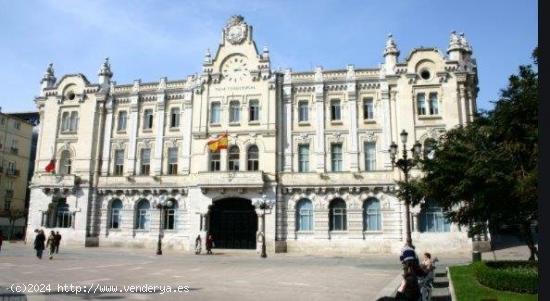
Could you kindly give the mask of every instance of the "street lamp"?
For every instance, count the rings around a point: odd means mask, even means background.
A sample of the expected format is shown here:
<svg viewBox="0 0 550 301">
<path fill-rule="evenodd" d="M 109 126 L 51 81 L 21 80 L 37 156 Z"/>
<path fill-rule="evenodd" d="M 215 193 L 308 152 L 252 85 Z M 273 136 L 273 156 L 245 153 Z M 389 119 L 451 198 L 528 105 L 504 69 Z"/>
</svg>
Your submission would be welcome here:
<svg viewBox="0 0 550 301">
<path fill-rule="evenodd" d="M 274 204 L 275 203 L 271 200 L 267 200 L 267 196 L 263 193 L 261 200 L 256 200 L 254 204 L 255 207 L 261 209 L 262 211 L 261 215 L 262 219 L 262 248 L 261 255 L 262 259 L 267 257 L 266 248 L 265 227 L 265 220 L 266 210 L 268 209 L 270 210 Z"/>
<path fill-rule="evenodd" d="M 404 173 L 405 181 L 408 190 L 409 177 L 411 169 L 417 165 L 419 157 L 421 152 L 422 146 L 419 141 L 416 141 L 412 149 L 409 150 L 413 153 L 413 158 L 411 159 L 408 158 L 408 152 L 406 144 L 408 138 L 408 134 L 404 129 L 400 135 L 401 141 L 403 145 L 402 157 L 396 161 L 396 158 L 398 150 L 398 145 L 394 142 L 392 142 L 389 149 L 392 167 L 396 167 Z M 410 212 L 411 196 L 409 191 L 407 191 L 405 201 L 406 227 L 406 238 L 407 244 L 412 245 L 411 231 Z"/>
<path fill-rule="evenodd" d="M 165 211 L 173 206 L 173 202 L 170 200 L 166 201 L 166 196 L 162 195 L 159 197 L 159 201 L 156 206 L 159 210 L 160 215 L 159 228 L 159 233 L 157 246 L 157 250 L 156 254 L 158 255 L 162 255 L 162 245 L 163 223 L 163 218 Z"/>
</svg>

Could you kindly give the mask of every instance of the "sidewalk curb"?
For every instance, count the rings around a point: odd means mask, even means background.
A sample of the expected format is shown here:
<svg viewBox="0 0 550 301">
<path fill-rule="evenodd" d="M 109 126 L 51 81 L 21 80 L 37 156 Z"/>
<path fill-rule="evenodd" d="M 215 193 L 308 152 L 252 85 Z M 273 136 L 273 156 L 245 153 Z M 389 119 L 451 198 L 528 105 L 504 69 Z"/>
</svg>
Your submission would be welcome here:
<svg viewBox="0 0 550 301">
<path fill-rule="evenodd" d="M 396 277 L 389 282 L 384 288 L 380 290 L 373 300 L 378 300 L 383 298 L 384 297 L 395 297 L 395 295 L 400 284 L 402 279 L 402 275 L 400 272 Z"/>
<path fill-rule="evenodd" d="M 447 275 L 449 286 L 449 291 L 451 296 L 451 300 L 453 301 L 457 301 L 457 299 L 454 288 L 450 272 L 449 267 L 446 267 Z"/>
</svg>

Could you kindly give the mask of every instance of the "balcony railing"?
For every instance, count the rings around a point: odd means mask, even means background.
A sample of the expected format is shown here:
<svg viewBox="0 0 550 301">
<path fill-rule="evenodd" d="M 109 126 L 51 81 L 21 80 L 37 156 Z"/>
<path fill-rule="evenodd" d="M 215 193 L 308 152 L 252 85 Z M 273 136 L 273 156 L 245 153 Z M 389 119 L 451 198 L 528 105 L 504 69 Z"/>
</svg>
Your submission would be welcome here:
<svg viewBox="0 0 550 301">
<path fill-rule="evenodd" d="M 200 188 L 256 188 L 263 187 L 264 183 L 264 176 L 262 171 L 237 171 L 235 172 L 201 172 L 195 175 L 195 180 Z"/>
</svg>

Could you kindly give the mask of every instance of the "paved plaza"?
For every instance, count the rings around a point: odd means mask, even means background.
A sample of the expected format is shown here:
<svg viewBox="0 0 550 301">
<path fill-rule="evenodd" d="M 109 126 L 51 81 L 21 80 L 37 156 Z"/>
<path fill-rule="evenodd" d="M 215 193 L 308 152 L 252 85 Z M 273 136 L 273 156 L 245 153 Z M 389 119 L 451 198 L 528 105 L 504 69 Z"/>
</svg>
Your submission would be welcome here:
<svg viewBox="0 0 550 301">
<path fill-rule="evenodd" d="M 264 259 L 259 258 L 255 251 L 216 250 L 212 256 L 187 254 L 167 249 L 162 256 L 155 255 L 155 250 L 140 249 L 64 247 L 52 261 L 45 256 L 41 261 L 34 256 L 32 246 L 21 243 L 5 243 L 0 256 L 0 285 L 4 292 L 14 284 L 24 284 L 27 290 L 30 284 L 36 289 L 46 290 L 49 283 L 51 292 L 27 294 L 27 300 L 168 300 L 358 300 L 375 300 L 386 292 L 391 292 L 398 283 L 399 263 L 396 255 L 375 255 L 360 257 L 322 256 L 307 256 L 283 254 L 276 254 Z M 443 264 L 462 262 L 464 258 L 442 259 Z M 180 288 L 180 293 L 161 293 L 167 286 L 174 290 Z M 135 292 L 104 292 L 115 287 L 119 291 L 133 288 Z M 83 291 L 75 295 L 77 287 Z M 96 291 L 84 293 L 83 289 Z M 58 290 L 60 284 L 64 291 Z M 152 292 L 154 285 L 159 286 Z"/>
</svg>

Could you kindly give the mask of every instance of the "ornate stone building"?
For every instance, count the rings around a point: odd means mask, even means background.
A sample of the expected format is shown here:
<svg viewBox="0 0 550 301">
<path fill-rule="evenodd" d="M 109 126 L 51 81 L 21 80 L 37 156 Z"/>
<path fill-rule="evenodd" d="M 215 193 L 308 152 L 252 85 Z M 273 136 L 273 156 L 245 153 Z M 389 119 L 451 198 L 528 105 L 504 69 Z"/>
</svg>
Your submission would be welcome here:
<svg viewBox="0 0 550 301">
<path fill-rule="evenodd" d="M 401 129 L 409 132 L 409 140 L 428 144 L 446 130 L 468 123 L 476 110 L 477 72 L 471 48 L 463 35 L 452 33 L 446 56 L 434 48 L 413 49 L 404 60 L 398 60 L 399 51 L 393 37 L 389 36 L 383 52 L 384 63 L 376 68 L 356 68 L 352 64 L 341 70 L 323 70 L 320 66 L 311 72 L 272 71 L 268 47 L 259 52 L 254 42 L 252 28 L 239 16 L 233 16 L 225 27 L 217 52 L 205 54 L 202 73 L 180 80 L 161 79 L 150 83 L 115 84 L 108 59 L 100 66 L 98 83 L 92 83 L 83 74 L 67 74 L 57 81 L 51 64 L 41 82 L 41 94 L 35 100 L 40 113 L 40 132 L 35 172 L 31 185 L 30 213 L 28 231 L 41 227 L 54 228 L 64 235 L 63 243 L 154 247 L 161 233 L 164 246 L 192 250 L 197 235 L 213 234 L 217 247 L 257 249 L 260 244 L 263 212 L 258 205 L 264 202 L 274 204 L 265 214 L 267 251 L 340 252 L 395 252 L 403 245 L 405 226 L 404 203 L 394 196 L 400 173 L 391 166 L 388 150 L 392 141 L 398 141 Z M 432 206 L 413 209 L 413 239 L 420 248 L 465 250 L 473 245 L 464 230 L 446 222 L 440 209 Z M 207 143 L 225 133 L 229 136 L 229 147 L 220 151 L 210 151 Z M 51 162 L 55 162 L 54 173 L 44 171 Z M 157 204 L 167 204 L 171 205 L 157 210 Z"/>
</svg>

